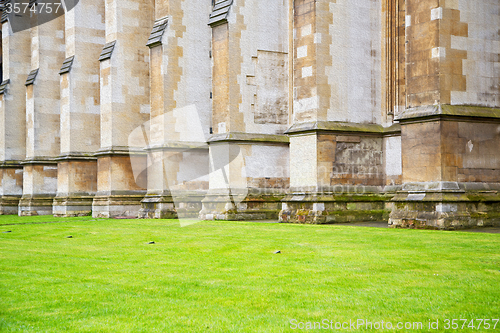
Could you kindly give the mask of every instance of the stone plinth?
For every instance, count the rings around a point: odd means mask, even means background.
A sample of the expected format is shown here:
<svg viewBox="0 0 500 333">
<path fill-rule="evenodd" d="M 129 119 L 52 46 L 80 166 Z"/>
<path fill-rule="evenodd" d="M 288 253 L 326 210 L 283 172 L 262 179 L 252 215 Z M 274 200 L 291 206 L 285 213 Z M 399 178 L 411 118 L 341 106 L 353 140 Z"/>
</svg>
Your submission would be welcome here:
<svg viewBox="0 0 500 333">
<path fill-rule="evenodd" d="M 23 162 L 24 167 L 23 178 L 23 194 L 20 200 L 18 211 L 19 216 L 53 215 L 53 200 L 56 195 L 57 189 L 57 161 L 41 160 L 33 161 L 29 161 Z"/>
<path fill-rule="evenodd" d="M 97 163 L 98 175 L 97 193 L 93 200 L 92 209 L 92 217 L 104 217 L 108 218 L 121 216 L 134 217 L 138 216 L 141 205 L 141 201 L 144 197 L 146 193 L 147 176 L 145 172 L 134 174 L 134 166 L 139 170 L 146 170 L 146 163 L 147 159 L 145 154 L 132 154 L 128 152 L 116 150 L 100 151 L 97 155 L 98 161 Z"/>
<path fill-rule="evenodd" d="M 280 221 L 299 223 L 340 223 L 366 221 L 387 221 L 390 210 L 390 200 L 394 195 L 400 184 L 401 166 L 397 167 L 400 154 L 400 128 L 396 126 L 385 128 L 379 125 L 322 121 L 295 124 L 287 132 L 290 137 L 290 169 L 291 187 L 283 201 L 283 207 L 280 213 Z M 388 160 L 383 156 L 395 156 L 393 160 Z"/>
<path fill-rule="evenodd" d="M 420 183 L 406 184 L 400 192 L 393 199 L 394 207 L 389 219 L 389 226 L 395 228 L 435 229 L 446 230 L 452 230 L 482 227 L 500 226 L 500 184 L 461 183 L 453 182 L 445 182 L 443 183 Z"/>
<path fill-rule="evenodd" d="M 399 120 L 402 125 L 403 191 L 398 193 L 393 200 L 395 204 L 389 222 L 391 226 L 402 227 L 448 229 L 458 229 L 498 224 L 498 192 L 500 181 L 500 158 L 497 150 L 500 145 L 500 110 L 493 108 L 445 105 L 430 106 L 408 109 L 400 115 Z"/>
<path fill-rule="evenodd" d="M 0 188 L 1 192 L 0 203 L 0 215 L 17 215 L 19 202 L 22 195 L 23 187 L 23 166 L 17 161 L 11 161 L 11 162 L 0 164 L 0 178 L 1 184 Z"/>
<path fill-rule="evenodd" d="M 93 198 L 97 190 L 97 159 L 92 157 L 65 156 L 58 159 L 58 192 L 53 204 L 53 214 L 56 216 L 83 216 L 90 215 L 92 211 L 92 206 Z"/>
</svg>

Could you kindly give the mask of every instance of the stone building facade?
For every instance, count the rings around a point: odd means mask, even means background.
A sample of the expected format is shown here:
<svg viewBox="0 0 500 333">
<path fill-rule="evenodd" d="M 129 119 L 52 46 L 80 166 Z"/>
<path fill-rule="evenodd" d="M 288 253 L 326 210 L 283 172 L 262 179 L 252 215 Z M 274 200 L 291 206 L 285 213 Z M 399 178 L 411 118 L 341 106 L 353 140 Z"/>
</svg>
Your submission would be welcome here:
<svg viewBox="0 0 500 333">
<path fill-rule="evenodd" d="M 207 219 L 276 219 L 297 223 L 331 223 L 386 220 L 393 227 L 453 229 L 500 224 L 500 0 L 103 0 L 61 1 L 66 14 L 42 19 L 32 14 L 26 29 L 19 29 L 11 5 L 18 3 L 41 10 L 45 1 L 9 1 L 2 2 L 2 81 L 0 87 L 0 214 L 113 217 L 124 216 L 147 218 L 196 217 Z"/>
</svg>

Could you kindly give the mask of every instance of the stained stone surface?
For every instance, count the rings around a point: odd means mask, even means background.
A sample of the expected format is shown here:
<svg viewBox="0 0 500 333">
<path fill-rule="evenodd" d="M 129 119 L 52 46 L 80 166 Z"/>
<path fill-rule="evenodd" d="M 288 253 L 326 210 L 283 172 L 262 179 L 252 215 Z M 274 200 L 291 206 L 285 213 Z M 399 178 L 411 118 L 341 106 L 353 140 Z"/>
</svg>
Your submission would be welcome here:
<svg viewBox="0 0 500 333">
<path fill-rule="evenodd" d="M 306 0 L 284 1 L 254 0 L 91 0 L 70 2 L 66 15 L 30 18 L 30 28 L 17 29 L 12 17 L 2 12 L 2 75 L 0 89 L 0 214 L 118 217 L 242 220 L 272 220 L 290 223 L 385 223 L 392 228 L 459 229 L 500 226 L 500 120 L 499 13 L 496 1 L 468 1 L 372 0 L 342 1 Z"/>
</svg>

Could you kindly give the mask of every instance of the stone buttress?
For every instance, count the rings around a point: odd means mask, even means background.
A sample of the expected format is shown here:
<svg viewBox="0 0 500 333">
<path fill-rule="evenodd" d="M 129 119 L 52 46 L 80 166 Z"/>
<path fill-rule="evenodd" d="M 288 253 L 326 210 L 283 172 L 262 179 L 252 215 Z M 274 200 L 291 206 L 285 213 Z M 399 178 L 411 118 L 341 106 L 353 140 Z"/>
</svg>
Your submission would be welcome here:
<svg viewBox="0 0 500 333">
<path fill-rule="evenodd" d="M 391 210 L 387 201 L 393 196 L 401 181 L 400 152 L 400 127 L 392 123 L 392 118 L 382 107 L 384 101 L 392 110 L 382 93 L 383 81 L 382 69 L 383 43 L 382 34 L 388 33 L 382 23 L 386 21 L 384 15 L 393 15 L 385 5 L 381 12 L 382 2 L 366 0 L 357 1 L 355 6 L 345 1 L 298 0 L 294 2 L 293 31 L 293 82 L 292 125 L 286 132 L 290 138 L 290 189 L 284 201 L 280 217 L 282 222 L 311 223 L 331 223 L 361 221 L 383 221 Z M 365 22 L 360 24 L 361 16 Z"/>
<path fill-rule="evenodd" d="M 22 163 L 24 168 L 23 173 L 23 194 L 19 204 L 19 215 L 53 215 L 53 200 L 57 191 L 57 177 L 58 171 L 56 158 L 60 155 L 60 109 L 59 68 L 65 57 L 64 48 L 64 16 L 60 16 L 44 24 L 38 24 L 36 16 L 32 16 L 31 38 L 31 65 L 30 72 L 27 72 L 25 81 L 26 89 L 26 158 Z"/>
<path fill-rule="evenodd" d="M 137 216 L 146 191 L 147 172 L 136 175 L 133 171 L 133 167 L 146 170 L 146 155 L 144 150 L 129 146 L 129 138 L 134 130 L 150 120 L 149 87 L 149 48 L 145 45 L 152 28 L 154 4 L 154 0 L 135 0 L 129 1 L 105 0 L 106 42 L 99 58 L 100 64 L 100 150 L 96 153 L 98 174 L 97 181 L 97 193 L 93 200 L 92 215 L 96 217 Z"/>
<path fill-rule="evenodd" d="M 61 63 L 59 72 L 60 76 L 61 112 L 61 146 L 60 155 L 57 160 L 58 164 L 58 178 L 57 195 L 54 201 L 54 216 L 78 216 L 91 214 L 93 198 L 97 190 L 97 158 L 93 155 L 100 149 L 100 106 L 99 77 L 100 71 L 98 59 L 105 42 L 105 22 L 104 7 L 99 0 L 87 0 L 82 2 L 72 10 L 65 14 L 65 60 Z"/>
<path fill-rule="evenodd" d="M 155 23 L 147 44 L 150 49 L 151 63 L 151 117 L 144 144 L 148 153 L 148 192 L 142 203 L 140 217 L 158 218 L 189 217 L 197 217 L 201 207 L 201 201 L 208 189 L 209 167 L 207 138 L 210 134 L 211 100 L 210 101 L 211 87 L 210 28 L 205 22 L 211 10 L 211 3 L 203 0 L 163 1 L 156 0 Z M 138 134 L 139 140 L 143 139 L 141 129 Z"/>
<path fill-rule="evenodd" d="M 288 28 L 289 7 L 287 3 L 272 1 L 225 0 L 215 2 L 209 22 L 212 29 L 212 130 L 213 134 L 209 140 L 210 168 L 209 191 L 203 202 L 203 208 L 199 216 L 204 219 L 258 219 L 275 218 L 281 207 L 281 202 L 289 182 L 288 153 L 288 138 L 283 134 L 289 125 L 288 106 L 289 86 L 288 47 L 289 43 Z"/>
<path fill-rule="evenodd" d="M 3 76 L 0 88 L 0 178 L 1 182 L 0 195 L 0 214 L 17 214 L 19 201 L 23 193 L 23 167 L 21 163 L 26 157 L 26 92 L 25 81 L 31 67 L 31 44 L 30 31 L 26 30 L 14 33 L 8 21 L 6 16 L 2 16 L 2 58 Z"/>
<path fill-rule="evenodd" d="M 447 1 L 422 1 L 413 0 L 407 1 L 406 14 L 406 70 L 407 108 L 396 117 L 402 127 L 403 188 L 393 200 L 395 204 L 388 223 L 393 227 L 456 229 L 474 227 L 500 225 L 500 153 L 500 35 L 498 31 L 500 16 L 498 2 L 476 1 L 473 6 L 467 0 Z"/>
<path fill-rule="evenodd" d="M 498 1 L 438 0 L 126 0 L 85 0 L 64 15 L 40 25 L 36 15 L 30 17 L 30 29 L 13 32 L 10 15 L 2 14 L 2 77 L 0 87 L 0 214 L 76 216 L 91 214 L 95 217 L 192 218 L 231 220 L 277 219 L 293 223 L 334 223 L 366 221 L 388 221 L 390 227 L 452 229 L 500 225 L 500 34 L 500 15 Z"/>
</svg>

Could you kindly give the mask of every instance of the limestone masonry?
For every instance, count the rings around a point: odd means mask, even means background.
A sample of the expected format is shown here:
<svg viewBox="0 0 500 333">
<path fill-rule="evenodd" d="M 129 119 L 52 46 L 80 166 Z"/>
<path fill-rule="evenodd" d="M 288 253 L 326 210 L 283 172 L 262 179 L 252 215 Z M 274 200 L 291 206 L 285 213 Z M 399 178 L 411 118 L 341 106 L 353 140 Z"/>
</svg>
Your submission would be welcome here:
<svg viewBox="0 0 500 333">
<path fill-rule="evenodd" d="M 271 219 L 294 223 L 333 223 L 386 220 L 390 226 L 405 228 L 454 229 L 500 225 L 500 0 L 93 0 L 83 0 L 63 15 L 43 16 L 9 13 L 17 2 L 41 11 L 45 1 L 2 1 L 2 75 L 0 87 L 0 214 L 113 217 L 218 219 L 222 220 Z M 27 19 L 29 29 L 18 30 L 12 20 Z"/>
</svg>

